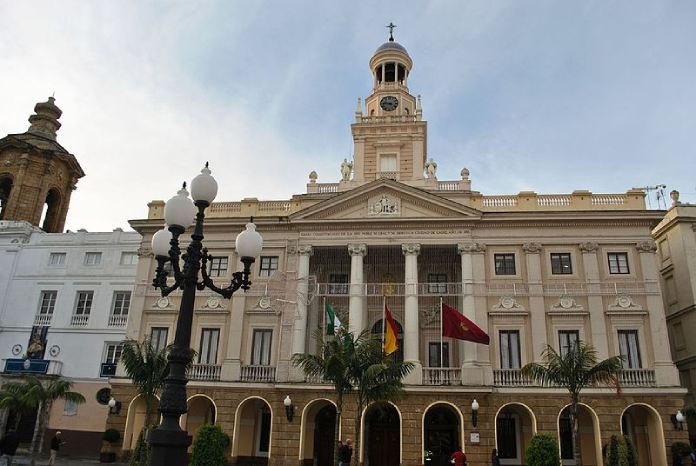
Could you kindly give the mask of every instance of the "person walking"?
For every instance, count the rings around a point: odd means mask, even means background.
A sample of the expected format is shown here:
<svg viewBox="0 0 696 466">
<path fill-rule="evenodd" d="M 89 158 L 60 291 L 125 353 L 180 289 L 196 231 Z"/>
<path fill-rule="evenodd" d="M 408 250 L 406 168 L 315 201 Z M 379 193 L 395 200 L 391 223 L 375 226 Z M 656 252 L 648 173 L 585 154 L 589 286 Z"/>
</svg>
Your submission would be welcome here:
<svg viewBox="0 0 696 466">
<path fill-rule="evenodd" d="M 5 466 L 11 466 L 15 454 L 19 443 L 19 438 L 17 433 L 14 429 L 10 429 L 5 436 L 0 441 L 0 465 Z"/>
<path fill-rule="evenodd" d="M 62 440 L 62 433 L 58 430 L 51 441 L 49 463 L 48 461 L 47 466 L 55 466 L 56 458 L 61 446 L 66 443 Z"/>
<path fill-rule="evenodd" d="M 497 449 L 492 449 L 491 458 L 491 466 L 501 466 L 497 451 Z"/>
<path fill-rule="evenodd" d="M 466 462 L 466 456 L 463 452 L 461 448 L 461 446 L 457 446 L 456 450 L 452 453 L 451 458 L 451 463 L 455 465 L 456 466 L 465 466 Z"/>
<path fill-rule="evenodd" d="M 345 442 L 339 449 L 339 453 L 338 458 L 339 456 L 338 466 L 350 466 L 352 455 L 352 441 L 349 437 Z"/>
</svg>

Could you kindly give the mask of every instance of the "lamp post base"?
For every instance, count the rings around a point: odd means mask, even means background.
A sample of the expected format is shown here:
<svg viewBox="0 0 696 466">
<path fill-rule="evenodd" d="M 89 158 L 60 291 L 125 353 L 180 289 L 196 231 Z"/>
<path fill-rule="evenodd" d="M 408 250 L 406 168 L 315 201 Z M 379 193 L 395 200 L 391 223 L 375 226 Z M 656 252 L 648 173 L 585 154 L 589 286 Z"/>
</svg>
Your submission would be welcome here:
<svg viewBox="0 0 696 466">
<path fill-rule="evenodd" d="M 176 431 L 168 430 L 164 430 L 158 427 L 152 430 L 149 437 L 149 443 L 151 448 L 150 465 L 184 466 L 188 466 L 188 449 L 192 442 L 192 437 L 186 431 L 180 430 Z"/>
</svg>

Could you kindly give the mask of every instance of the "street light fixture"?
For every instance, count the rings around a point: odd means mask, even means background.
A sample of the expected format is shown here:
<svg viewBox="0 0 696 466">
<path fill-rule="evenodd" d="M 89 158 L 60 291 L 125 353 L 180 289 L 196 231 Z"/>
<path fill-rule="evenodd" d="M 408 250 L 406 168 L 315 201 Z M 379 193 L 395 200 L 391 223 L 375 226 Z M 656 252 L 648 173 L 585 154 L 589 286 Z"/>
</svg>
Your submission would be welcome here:
<svg viewBox="0 0 696 466">
<path fill-rule="evenodd" d="M 478 417 L 479 403 L 474 399 L 471 405 L 472 413 L 472 424 L 475 429 L 477 426 Z"/>
<path fill-rule="evenodd" d="M 291 423 L 294 417 L 294 406 L 291 399 L 289 395 L 287 395 L 284 400 L 283 402 L 285 407 L 287 421 Z"/>
<path fill-rule="evenodd" d="M 217 193 L 217 184 L 206 164 L 201 173 L 192 180 L 191 186 L 192 202 L 185 185 L 165 205 L 164 214 L 167 227 L 155 233 L 152 239 L 152 248 L 158 264 L 152 286 L 160 290 L 163 297 L 178 289 L 182 289 L 182 294 L 174 342 L 168 355 L 169 373 L 165 381 L 160 403 L 161 423 L 150 434 L 151 466 L 184 466 L 188 464 L 187 450 L 191 443 L 191 437 L 180 427 L 179 420 L 181 415 L 187 412 L 186 393 L 186 368 L 191 359 L 190 340 L 196 289 L 208 288 L 229 300 L 238 289 L 249 290 L 251 283 L 249 279 L 251 265 L 261 253 L 263 242 L 261 235 L 255 231 L 255 225 L 250 221 L 236 239 L 236 250 L 244 266 L 243 271 L 234 273 L 230 285 L 222 289 L 216 286 L 207 273 L 207 263 L 213 258 L 202 245 L 205 209 L 210 206 Z M 179 237 L 193 222 L 194 228 L 190 242 L 183 257 L 179 246 Z M 166 263 L 171 263 L 174 281 L 172 285 L 168 285 L 167 280 L 169 273 L 165 268 Z M 182 257 L 184 261 L 183 268 L 178 264 Z"/>
</svg>

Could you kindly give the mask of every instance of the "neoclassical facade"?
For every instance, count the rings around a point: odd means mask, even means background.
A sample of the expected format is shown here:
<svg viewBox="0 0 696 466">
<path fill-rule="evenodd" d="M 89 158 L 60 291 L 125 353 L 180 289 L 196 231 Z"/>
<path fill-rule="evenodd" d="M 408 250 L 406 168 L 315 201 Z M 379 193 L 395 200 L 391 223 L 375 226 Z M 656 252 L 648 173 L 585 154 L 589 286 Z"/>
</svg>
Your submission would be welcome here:
<svg viewBox="0 0 696 466">
<path fill-rule="evenodd" d="M 533 433 L 546 432 L 558 437 L 565 464 L 570 464 L 567 396 L 561 388 L 538 386 L 520 375 L 522 365 L 539 360 L 547 344 L 562 352 L 579 339 L 594 345 L 600 358 L 623 354 L 625 362 L 620 395 L 601 387 L 586 390 L 580 416 L 583 463 L 601 465 L 601 448 L 610 436 L 624 431 L 636 443 L 642 465 L 667 465 L 669 444 L 687 437 L 671 425 L 670 416 L 683 407 L 683 390 L 670 354 L 653 230 L 663 213 L 646 209 L 641 190 L 606 195 L 582 191 L 553 195 L 524 192 L 514 195 L 485 195 L 473 190 L 469 170 L 463 169 L 459 180 L 438 180 L 436 162 L 427 154 L 427 126 L 419 98 L 410 93 L 407 82 L 414 64 L 405 48 L 391 39 L 376 50 L 369 63 L 373 78 L 372 94 L 357 105 L 352 126 L 355 159 L 342 161 L 339 182 L 319 183 L 317 172 L 310 173 L 306 192 L 286 200 L 215 202 L 207 211 L 205 241 L 214 257 L 210 274 L 224 284 L 240 266 L 233 240 L 251 215 L 264 239 L 263 253 L 253 265 L 253 288 L 226 300 L 202 291 L 196 299 L 192 344 L 198 356 L 190 372 L 190 410 L 182 422 L 193 435 L 204 422 L 217 422 L 232 439 L 230 458 L 234 464 L 328 465 L 333 446 L 334 393 L 322 380 L 309 380 L 290 363 L 292 354 L 317 350 L 312 334 L 325 327 L 324 306 L 329 303 L 352 331 L 368 330 L 381 335 L 383 302 L 392 310 L 400 333 L 397 357 L 415 363 L 416 369 L 407 377 L 405 397 L 381 410 L 373 406 L 358 414 L 350 401 L 344 413 L 340 437 L 353 437 L 354 417 L 361 416 L 363 436 L 358 456 L 364 465 L 421 465 L 425 450 L 433 452 L 433 464 L 448 464 L 449 453 L 461 443 L 472 464 L 487 464 L 492 448 L 498 448 L 503 465 L 525 464 L 524 450 Z M 146 217 L 130 223 L 144 237 L 127 336 L 164 343 L 173 341 L 180 294 L 162 299 L 151 285 L 156 263 L 147 250 L 153 233 L 163 227 L 163 201 L 152 201 Z M 112 378 L 113 393 L 125 406 L 119 415 L 110 415 L 108 424 L 124 432 L 123 450 L 131 449 L 143 421 L 143 404 L 125 378 Z M 491 336 L 490 346 L 440 338 L 439 299 L 461 311 Z M 288 420 L 282 401 L 289 395 L 295 408 L 295 418 Z M 480 403 L 477 426 L 472 425 L 472 400 Z"/>
</svg>

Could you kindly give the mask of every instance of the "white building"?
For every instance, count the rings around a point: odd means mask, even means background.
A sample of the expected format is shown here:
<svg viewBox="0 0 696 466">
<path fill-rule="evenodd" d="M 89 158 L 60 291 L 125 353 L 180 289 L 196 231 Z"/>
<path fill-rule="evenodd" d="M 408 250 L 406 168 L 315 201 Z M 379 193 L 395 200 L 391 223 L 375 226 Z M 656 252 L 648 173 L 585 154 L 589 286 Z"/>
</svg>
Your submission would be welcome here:
<svg viewBox="0 0 696 466">
<path fill-rule="evenodd" d="M 121 343 L 124 339 L 137 264 L 141 237 L 138 233 L 121 231 L 92 233 L 85 231 L 61 233 L 46 233 L 24 221 L 0 221 L 0 355 L 4 380 L 17 374 L 58 375 L 74 381 L 74 390 L 80 392 L 87 400 L 84 405 L 77 406 L 60 401 L 52 407 L 48 431 L 61 430 L 68 441 L 67 454 L 98 453 L 108 411 L 104 398 L 109 392 L 103 391 L 101 400 L 97 399 L 98 391 L 108 388 L 108 377 L 114 373 Z"/>
</svg>

